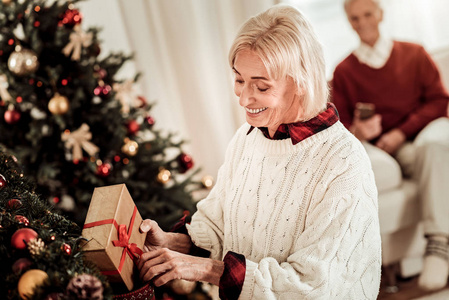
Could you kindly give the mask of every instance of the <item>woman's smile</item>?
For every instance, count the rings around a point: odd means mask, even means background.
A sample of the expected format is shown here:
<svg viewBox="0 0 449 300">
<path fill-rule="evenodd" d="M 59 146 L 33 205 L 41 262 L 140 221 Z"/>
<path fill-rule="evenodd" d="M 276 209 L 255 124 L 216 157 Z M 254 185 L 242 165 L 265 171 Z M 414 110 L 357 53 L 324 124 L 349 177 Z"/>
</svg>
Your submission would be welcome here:
<svg viewBox="0 0 449 300">
<path fill-rule="evenodd" d="M 269 107 L 259 108 L 251 108 L 245 107 L 245 111 L 246 110 L 248 114 L 253 115 L 259 114 L 260 113 L 266 110 Z"/>
</svg>

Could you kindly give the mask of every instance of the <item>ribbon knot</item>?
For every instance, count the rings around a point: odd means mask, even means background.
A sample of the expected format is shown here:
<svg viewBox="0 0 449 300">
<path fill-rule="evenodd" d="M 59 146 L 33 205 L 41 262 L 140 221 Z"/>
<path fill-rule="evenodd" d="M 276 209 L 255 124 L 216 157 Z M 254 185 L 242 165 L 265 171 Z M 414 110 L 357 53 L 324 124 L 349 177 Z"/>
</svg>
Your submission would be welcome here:
<svg viewBox="0 0 449 300">
<path fill-rule="evenodd" d="M 133 261 L 140 257 L 143 253 L 141 249 L 137 247 L 137 244 L 133 243 L 129 243 L 129 240 L 130 236 L 127 232 L 126 229 L 126 225 L 119 225 L 118 228 L 118 240 L 111 241 L 115 247 L 120 247 L 125 248 L 125 250 Z"/>
<path fill-rule="evenodd" d="M 72 148 L 72 155 L 73 160 L 80 160 L 83 158 L 82 149 L 84 149 L 88 154 L 92 156 L 96 154 L 99 150 L 99 148 L 89 141 L 92 137 L 89 126 L 87 124 L 83 123 L 80 128 L 70 133 L 62 133 L 61 138 L 63 142 L 64 140 L 66 148 Z"/>
</svg>

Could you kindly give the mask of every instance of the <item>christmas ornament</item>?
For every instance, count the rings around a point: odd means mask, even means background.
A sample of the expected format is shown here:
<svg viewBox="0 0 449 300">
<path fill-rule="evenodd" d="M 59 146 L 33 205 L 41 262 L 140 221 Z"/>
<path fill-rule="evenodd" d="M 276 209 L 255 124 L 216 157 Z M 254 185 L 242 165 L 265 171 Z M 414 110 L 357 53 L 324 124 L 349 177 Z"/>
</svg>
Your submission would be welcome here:
<svg viewBox="0 0 449 300">
<path fill-rule="evenodd" d="M 62 24 L 67 26 L 71 28 L 78 24 L 80 24 L 82 20 L 82 15 L 78 10 L 74 9 L 68 9 L 63 15 L 61 21 Z"/>
<path fill-rule="evenodd" d="M 153 117 L 149 116 L 148 115 L 145 119 L 146 121 L 150 126 L 150 127 L 154 125 L 155 123 L 155 121 Z"/>
<path fill-rule="evenodd" d="M 16 46 L 15 51 L 10 54 L 8 61 L 8 69 L 14 74 L 18 76 L 25 76 L 35 72 L 39 65 L 38 58 L 35 52 L 29 49 L 24 49 L 20 46 Z"/>
<path fill-rule="evenodd" d="M 21 115 L 20 112 L 14 109 L 9 109 L 5 111 L 4 116 L 5 122 L 12 125 L 12 124 L 16 124 L 20 119 Z"/>
<path fill-rule="evenodd" d="M 24 271 L 29 269 L 32 264 L 32 260 L 31 262 L 28 258 L 21 258 L 14 262 L 13 266 L 12 264 L 12 269 L 14 273 L 18 274 L 23 272 Z"/>
<path fill-rule="evenodd" d="M 8 5 L 13 1 L 11 0 L 2 0 L 2 3 Z"/>
<path fill-rule="evenodd" d="M 138 96 L 137 99 L 140 103 L 137 107 L 139 108 L 143 108 L 147 103 L 146 97 L 145 99 L 143 96 Z"/>
<path fill-rule="evenodd" d="M 89 124 L 83 123 L 80 128 L 72 132 L 67 130 L 61 134 L 61 140 L 65 143 L 65 147 L 72 150 L 72 160 L 80 160 L 83 158 L 82 149 L 84 149 L 90 156 L 94 156 L 100 150 L 97 146 L 90 142 L 92 135 L 90 131 Z"/>
<path fill-rule="evenodd" d="M 101 177 L 105 177 L 109 176 L 112 168 L 112 165 L 108 163 L 103 163 L 97 167 L 97 174 L 101 176 Z"/>
<path fill-rule="evenodd" d="M 30 223 L 28 219 L 25 217 L 21 215 L 17 215 L 13 218 L 18 222 L 20 223 L 18 224 L 22 224 L 26 226 L 29 226 Z"/>
<path fill-rule="evenodd" d="M 20 209 L 18 208 L 22 207 L 22 202 L 20 200 L 16 199 L 10 199 L 7 203 L 7 207 L 10 209 Z"/>
<path fill-rule="evenodd" d="M 132 80 L 126 80 L 125 82 L 121 83 L 114 83 L 113 85 L 113 89 L 116 93 L 116 98 L 118 99 L 122 106 L 122 110 L 121 111 L 125 114 L 129 113 L 130 111 L 130 107 L 138 107 L 141 105 L 141 101 L 138 98 L 135 91 L 134 86 L 133 87 L 134 81 Z"/>
<path fill-rule="evenodd" d="M 59 115 L 64 114 L 69 110 L 70 104 L 68 98 L 59 94 L 57 92 L 49 102 L 48 104 L 48 108 L 51 113 L 55 115 Z"/>
<path fill-rule="evenodd" d="M 69 299 L 84 299 L 103 300 L 103 286 L 100 280 L 96 277 L 92 275 L 88 274 L 82 274 L 72 278 L 67 286 L 66 291 L 66 295 L 67 293 Z"/>
<path fill-rule="evenodd" d="M 0 190 L 6 187 L 7 186 L 7 182 L 5 178 L 1 173 L 0 176 Z"/>
<path fill-rule="evenodd" d="M 131 120 L 127 123 L 127 127 L 128 133 L 129 135 L 133 135 L 137 133 L 139 131 L 140 127 L 139 123 L 135 120 Z"/>
<path fill-rule="evenodd" d="M 9 84 L 7 78 L 8 77 L 4 74 L 0 75 L 0 98 L 4 101 L 11 101 L 12 99 L 12 98 L 8 91 Z"/>
<path fill-rule="evenodd" d="M 134 156 L 137 154 L 138 150 L 138 143 L 134 141 L 127 138 L 125 138 L 124 143 L 124 144 L 121 149 L 123 153 L 124 153 L 129 156 Z"/>
<path fill-rule="evenodd" d="M 87 33 L 82 30 L 80 25 L 76 25 L 73 32 L 70 35 L 70 42 L 64 47 L 62 51 L 64 55 L 69 56 L 71 53 L 71 59 L 77 61 L 81 58 L 82 47 L 86 48 L 92 43 L 93 33 L 91 32 Z"/>
<path fill-rule="evenodd" d="M 180 173 L 183 173 L 192 168 L 194 164 L 192 157 L 184 153 L 180 153 L 182 154 L 178 155 L 177 160 L 179 165 Z"/>
<path fill-rule="evenodd" d="M 25 249 L 29 241 L 38 237 L 38 235 L 33 229 L 27 228 L 22 228 L 20 229 L 19 229 L 12 235 L 11 240 L 11 244 L 14 248 L 19 249 Z"/>
<path fill-rule="evenodd" d="M 159 172 L 157 176 L 157 181 L 160 183 L 165 184 L 170 180 L 171 176 L 171 172 L 168 170 L 164 168 L 160 168 Z"/>
<path fill-rule="evenodd" d="M 62 195 L 59 202 L 57 206 L 59 210 L 60 209 L 66 211 L 73 211 L 75 208 L 75 203 L 74 198 L 69 195 L 66 194 Z"/>
<path fill-rule="evenodd" d="M 97 96 L 107 96 L 110 92 L 112 89 L 110 85 L 104 85 L 104 82 L 102 86 L 101 84 L 94 89 L 94 94 Z"/>
<path fill-rule="evenodd" d="M 41 285 L 44 281 L 48 279 L 48 275 L 44 271 L 37 269 L 33 269 L 27 271 L 20 277 L 17 288 L 20 296 L 23 299 L 27 299 L 31 298 L 33 294 L 33 291 L 37 286 Z"/>
<path fill-rule="evenodd" d="M 206 176 L 202 177 L 202 181 L 201 179 L 202 184 L 205 188 L 210 189 L 213 187 L 214 181 L 213 177 L 210 175 L 204 175 Z"/>
<path fill-rule="evenodd" d="M 68 255 L 71 255 L 72 251 L 71 246 L 66 243 L 65 243 L 61 246 L 61 250 Z"/>
<path fill-rule="evenodd" d="M 39 238 L 35 239 L 34 239 L 28 242 L 27 247 L 32 257 L 38 256 L 44 249 L 45 245 L 45 243 Z"/>
</svg>

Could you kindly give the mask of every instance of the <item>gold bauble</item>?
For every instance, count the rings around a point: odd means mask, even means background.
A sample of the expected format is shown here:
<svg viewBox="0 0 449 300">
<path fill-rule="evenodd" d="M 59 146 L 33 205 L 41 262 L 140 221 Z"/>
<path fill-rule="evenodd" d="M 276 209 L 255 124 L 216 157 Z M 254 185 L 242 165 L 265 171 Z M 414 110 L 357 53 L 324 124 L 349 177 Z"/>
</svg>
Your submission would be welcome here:
<svg viewBox="0 0 449 300">
<path fill-rule="evenodd" d="M 211 189 L 214 184 L 214 180 L 212 176 L 210 175 L 205 175 L 202 179 L 201 181 L 204 187 L 208 189 Z"/>
<path fill-rule="evenodd" d="M 68 98 L 57 93 L 56 93 L 53 98 L 49 101 L 48 106 L 49 111 L 54 115 L 58 115 L 65 114 L 69 109 L 70 104 Z"/>
<path fill-rule="evenodd" d="M 159 183 L 166 184 L 171 178 L 171 172 L 168 170 L 164 168 L 161 168 L 157 176 L 157 180 Z"/>
<path fill-rule="evenodd" d="M 123 153 L 129 156 L 134 156 L 137 154 L 138 150 L 138 143 L 134 141 L 127 138 L 124 140 L 124 144 L 121 149 Z"/>
<path fill-rule="evenodd" d="M 29 270 L 22 275 L 19 280 L 18 285 L 18 290 L 19 294 L 22 299 L 28 299 L 32 297 L 35 287 L 41 285 L 44 281 L 48 279 L 48 277 L 47 273 L 41 270 L 37 269 L 31 269 L 33 270 Z"/>
<path fill-rule="evenodd" d="M 10 54 L 8 61 L 8 69 L 13 73 L 18 76 L 25 76 L 35 72 L 39 65 L 38 58 L 35 52 L 29 49 L 24 49 L 20 46 L 17 46 L 14 52 Z"/>
<path fill-rule="evenodd" d="M 11 4 L 12 0 L 2 0 L 2 3 L 7 5 Z"/>
</svg>

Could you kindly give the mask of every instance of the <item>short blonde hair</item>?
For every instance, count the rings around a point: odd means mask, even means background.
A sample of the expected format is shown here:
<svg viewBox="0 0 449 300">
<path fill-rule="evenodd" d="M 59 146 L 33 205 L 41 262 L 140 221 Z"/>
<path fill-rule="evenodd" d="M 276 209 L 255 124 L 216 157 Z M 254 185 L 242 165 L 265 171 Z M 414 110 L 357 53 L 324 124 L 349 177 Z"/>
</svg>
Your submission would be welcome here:
<svg viewBox="0 0 449 300">
<path fill-rule="evenodd" d="M 229 54 L 229 62 L 232 69 L 236 56 L 239 51 L 248 49 L 257 53 L 263 62 L 270 76 L 277 79 L 289 76 L 294 79 L 299 91 L 303 92 L 301 107 L 303 108 L 303 121 L 313 118 L 326 108 L 329 92 L 325 74 L 325 63 L 322 48 L 310 24 L 303 14 L 293 7 L 286 5 L 275 5 L 269 9 L 251 18 L 242 25 L 231 47 Z"/>
<path fill-rule="evenodd" d="M 347 11 L 347 7 L 352 3 L 358 0 L 344 0 L 344 7 L 345 11 Z M 380 0 L 371 0 L 377 7 L 378 9 L 382 10 L 382 6 L 381 5 Z"/>
</svg>

